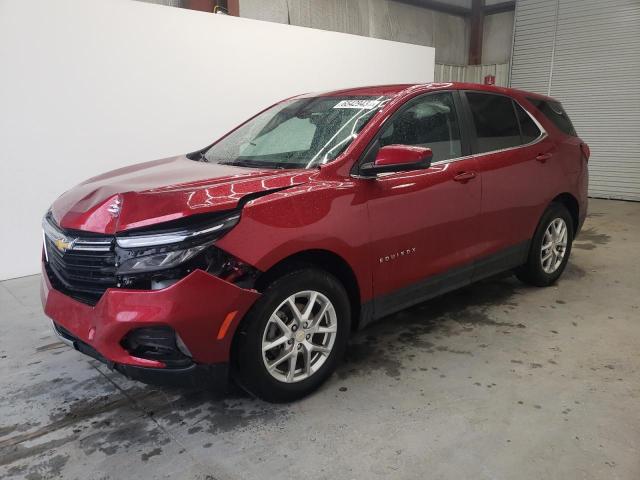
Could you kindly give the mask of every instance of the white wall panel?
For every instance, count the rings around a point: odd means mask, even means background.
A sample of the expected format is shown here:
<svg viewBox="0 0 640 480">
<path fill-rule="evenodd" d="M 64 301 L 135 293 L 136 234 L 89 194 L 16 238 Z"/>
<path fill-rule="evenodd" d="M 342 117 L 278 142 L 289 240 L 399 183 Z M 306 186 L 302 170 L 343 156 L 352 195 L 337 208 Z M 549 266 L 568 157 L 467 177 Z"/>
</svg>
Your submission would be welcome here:
<svg viewBox="0 0 640 480">
<path fill-rule="evenodd" d="M 129 164 L 183 153 L 202 147 L 260 109 L 284 97 L 300 93 L 359 85 L 433 81 L 434 49 L 364 37 L 218 15 L 125 0 L 1 0 L 0 5 L 0 213 L 2 219 L 0 259 L 0 279 L 36 273 L 39 269 L 40 243 L 40 219 L 52 201 L 64 191 L 92 175 Z"/>
<path fill-rule="evenodd" d="M 572 119 L 578 133 L 591 147 L 592 155 L 590 162 L 590 196 L 640 200 L 640 144 L 637 139 L 640 128 L 640 90 L 637 85 L 640 74 L 640 0 L 556 0 L 545 2 L 530 0 L 519 0 L 516 12 L 516 29 L 512 73 L 512 86 L 552 95 L 561 101 Z"/>
</svg>

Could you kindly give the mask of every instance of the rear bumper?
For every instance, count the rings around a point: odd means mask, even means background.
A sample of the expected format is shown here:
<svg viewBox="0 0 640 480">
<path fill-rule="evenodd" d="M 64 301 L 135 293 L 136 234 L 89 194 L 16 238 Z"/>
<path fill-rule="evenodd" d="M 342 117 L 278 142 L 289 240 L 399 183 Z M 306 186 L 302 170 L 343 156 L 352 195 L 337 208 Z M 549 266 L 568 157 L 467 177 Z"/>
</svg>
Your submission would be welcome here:
<svg viewBox="0 0 640 480">
<path fill-rule="evenodd" d="M 46 273 L 43 268 L 41 287 L 41 297 L 45 313 L 53 320 L 56 333 L 61 339 L 79 351 L 95 358 L 127 376 L 147 383 L 182 386 L 201 385 L 211 379 L 226 376 L 232 340 L 238 324 L 246 312 L 260 295 L 257 291 L 246 290 L 201 271 L 195 271 L 175 284 L 165 289 L 152 291 L 116 289 L 109 289 L 94 307 L 75 300 L 52 288 Z M 168 368 L 160 361 L 132 356 L 121 344 L 122 339 L 132 330 L 151 326 L 169 326 L 178 334 L 192 355 L 193 364 L 178 368 Z"/>
</svg>

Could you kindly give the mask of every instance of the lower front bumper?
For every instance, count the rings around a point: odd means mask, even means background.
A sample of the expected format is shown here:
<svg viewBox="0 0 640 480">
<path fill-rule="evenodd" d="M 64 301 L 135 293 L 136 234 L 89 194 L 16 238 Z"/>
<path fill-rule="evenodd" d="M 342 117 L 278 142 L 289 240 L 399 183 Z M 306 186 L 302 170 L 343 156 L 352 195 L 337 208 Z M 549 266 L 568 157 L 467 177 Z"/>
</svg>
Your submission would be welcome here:
<svg viewBox="0 0 640 480">
<path fill-rule="evenodd" d="M 127 377 L 147 384 L 154 385 L 187 388 L 205 388 L 214 386 L 218 389 L 227 387 L 229 380 L 227 363 L 208 364 L 194 364 L 181 368 L 151 368 L 112 362 L 99 353 L 96 349 L 75 337 L 68 331 L 52 322 L 54 332 L 60 340 L 82 353 L 91 357 L 105 364 L 111 369 L 119 372 Z"/>
<path fill-rule="evenodd" d="M 111 288 L 106 291 L 96 305 L 86 305 L 53 288 L 43 268 L 41 295 L 45 314 L 77 340 L 88 346 L 111 363 L 147 368 L 168 369 L 164 363 L 157 360 L 135 356 L 123 346 L 123 339 L 133 330 L 142 328 L 167 326 L 174 330 L 187 347 L 195 364 L 208 365 L 228 362 L 234 333 L 243 316 L 260 295 L 257 291 L 244 289 L 200 270 L 195 271 L 171 286 L 160 290 L 134 290 Z"/>
</svg>

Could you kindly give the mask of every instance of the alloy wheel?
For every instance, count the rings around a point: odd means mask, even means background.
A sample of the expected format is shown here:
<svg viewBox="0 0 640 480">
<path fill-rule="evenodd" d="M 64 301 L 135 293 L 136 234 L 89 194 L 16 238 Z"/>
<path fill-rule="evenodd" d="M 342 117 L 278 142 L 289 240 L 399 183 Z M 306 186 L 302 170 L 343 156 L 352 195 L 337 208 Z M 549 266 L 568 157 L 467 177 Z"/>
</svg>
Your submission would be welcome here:
<svg viewBox="0 0 640 480">
<path fill-rule="evenodd" d="M 264 365 L 271 376 L 282 382 L 293 383 L 309 378 L 320 369 L 331 353 L 337 334 L 337 317 L 335 309 L 330 300 L 320 292 L 309 290 L 292 294 L 280 304 L 271 315 L 264 330 L 262 341 L 262 356 Z"/>
<path fill-rule="evenodd" d="M 554 273 L 561 265 L 565 256 L 567 248 L 568 233 L 567 226 L 564 219 L 560 218 L 556 218 L 551 221 L 544 234 L 541 249 L 540 256 L 542 268 L 545 273 L 550 274 Z"/>
</svg>

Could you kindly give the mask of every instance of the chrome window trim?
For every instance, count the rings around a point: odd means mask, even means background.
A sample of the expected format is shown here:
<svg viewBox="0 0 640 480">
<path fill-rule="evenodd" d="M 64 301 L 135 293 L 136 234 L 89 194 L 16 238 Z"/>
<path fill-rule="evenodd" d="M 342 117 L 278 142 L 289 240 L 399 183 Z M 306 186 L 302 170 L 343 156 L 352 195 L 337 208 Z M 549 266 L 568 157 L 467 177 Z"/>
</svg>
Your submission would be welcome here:
<svg viewBox="0 0 640 480">
<path fill-rule="evenodd" d="M 493 150 L 485 152 L 477 153 L 460 157 L 456 157 L 451 159 L 441 160 L 432 163 L 431 165 L 442 165 L 470 159 L 475 157 L 505 152 L 521 148 L 532 146 L 542 141 L 548 137 L 548 133 L 540 123 L 526 108 L 521 105 L 519 101 L 514 98 L 507 95 L 491 92 L 487 92 L 476 90 L 468 90 L 468 91 L 507 97 L 520 107 L 525 112 L 538 128 L 540 132 L 540 135 L 530 142 L 528 143 L 502 149 Z M 406 172 L 387 172 L 378 174 L 374 177 L 369 177 L 353 174 L 349 175 L 353 178 L 362 179 L 371 179 L 382 178 L 401 173 L 407 173 Z"/>
<path fill-rule="evenodd" d="M 464 90 L 464 92 L 478 93 L 482 94 L 506 97 L 510 99 L 522 109 L 536 125 L 540 131 L 540 135 L 535 139 L 528 143 L 506 148 L 471 154 L 471 156 L 489 155 L 526 147 L 536 144 L 548 137 L 548 133 L 536 118 L 524 107 L 520 103 L 516 98 L 501 93 L 477 90 Z M 441 163 L 439 162 L 435 162 L 434 164 Z M 475 125 L 473 125 L 474 129 Z"/>
</svg>

